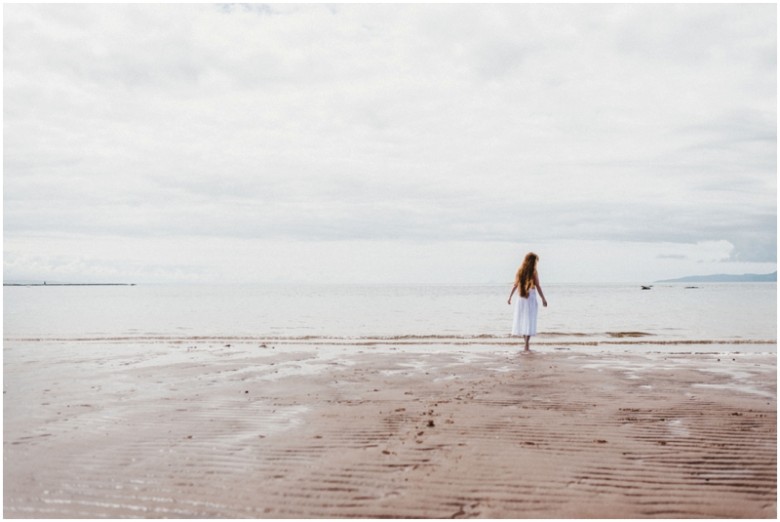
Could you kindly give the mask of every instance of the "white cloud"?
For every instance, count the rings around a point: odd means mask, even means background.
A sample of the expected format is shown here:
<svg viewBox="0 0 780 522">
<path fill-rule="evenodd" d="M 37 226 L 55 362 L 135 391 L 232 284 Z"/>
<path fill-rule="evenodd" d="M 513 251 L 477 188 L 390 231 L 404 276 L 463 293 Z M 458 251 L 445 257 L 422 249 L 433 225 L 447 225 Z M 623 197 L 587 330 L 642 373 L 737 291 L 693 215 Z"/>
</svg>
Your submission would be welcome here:
<svg viewBox="0 0 780 522">
<path fill-rule="evenodd" d="M 776 263 L 776 22 L 772 5 L 293 5 L 249 6 L 171 5 L 12 5 L 4 9 L 4 249 L 9 259 L 38 259 L 40 271 L 83 249 L 88 238 L 125 238 L 141 250 L 160 250 L 163 241 L 217 245 L 283 244 L 348 245 L 371 265 L 378 244 L 420 244 L 444 255 L 454 245 L 526 244 L 588 242 L 594 252 L 613 241 L 619 251 L 629 244 L 734 245 L 721 260 L 730 269 Z M 222 271 L 219 259 L 192 265 L 165 249 L 156 278 L 179 266 L 178 277 L 207 278 Z M 96 253 L 81 265 L 83 278 L 113 267 L 143 275 L 144 255 L 132 261 Z M 29 251 L 28 237 L 49 238 L 59 249 Z M 634 264 L 637 279 L 661 261 L 653 249 L 641 270 Z M 579 277 L 600 279 L 598 255 Z M 6 259 L 5 278 L 31 270 Z M 239 254 L 247 267 L 254 251 L 242 246 Z M 479 282 L 487 276 L 475 266 L 471 279 Z M 421 271 L 404 271 L 413 280 L 426 279 Z"/>
<path fill-rule="evenodd" d="M 204 238 L 200 236 L 149 237 L 92 236 L 30 237 L 6 241 L 5 270 L 19 280 L 158 283 L 167 282 L 270 283 L 276 282 L 381 284 L 422 283 L 436 284 L 509 283 L 526 252 L 533 251 L 540 255 L 540 273 L 545 283 L 620 282 L 650 282 L 682 274 L 723 273 L 723 262 L 729 258 L 733 245 L 724 241 L 689 243 L 589 241 L 582 240 L 538 242 L 373 240 L 306 241 L 258 240 L 224 237 Z M 755 272 L 766 273 L 775 269 L 772 263 L 750 263 L 735 261 L 726 272 L 736 273 Z"/>
</svg>

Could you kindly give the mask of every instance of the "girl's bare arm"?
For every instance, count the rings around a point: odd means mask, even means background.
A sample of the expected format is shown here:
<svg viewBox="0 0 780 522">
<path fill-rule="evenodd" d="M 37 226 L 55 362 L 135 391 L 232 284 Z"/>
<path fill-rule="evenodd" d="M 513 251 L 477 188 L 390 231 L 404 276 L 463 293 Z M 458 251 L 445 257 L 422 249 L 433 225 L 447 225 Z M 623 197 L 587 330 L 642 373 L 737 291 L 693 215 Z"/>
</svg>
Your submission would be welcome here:
<svg viewBox="0 0 780 522">
<path fill-rule="evenodd" d="M 540 284 L 539 279 L 537 274 L 534 274 L 534 283 L 542 300 L 543 306 L 547 308 L 547 302 Z"/>
</svg>

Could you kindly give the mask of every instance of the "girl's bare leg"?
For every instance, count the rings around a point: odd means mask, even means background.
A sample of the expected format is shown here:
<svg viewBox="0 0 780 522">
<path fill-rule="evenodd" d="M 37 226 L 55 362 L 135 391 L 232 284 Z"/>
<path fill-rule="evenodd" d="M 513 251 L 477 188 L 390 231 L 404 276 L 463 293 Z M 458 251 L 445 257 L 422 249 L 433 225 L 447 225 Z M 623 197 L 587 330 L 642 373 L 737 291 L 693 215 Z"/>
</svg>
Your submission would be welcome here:
<svg viewBox="0 0 780 522">
<path fill-rule="evenodd" d="M 530 351 L 529 345 L 530 337 L 531 336 L 524 336 L 525 344 L 525 351 Z"/>
</svg>

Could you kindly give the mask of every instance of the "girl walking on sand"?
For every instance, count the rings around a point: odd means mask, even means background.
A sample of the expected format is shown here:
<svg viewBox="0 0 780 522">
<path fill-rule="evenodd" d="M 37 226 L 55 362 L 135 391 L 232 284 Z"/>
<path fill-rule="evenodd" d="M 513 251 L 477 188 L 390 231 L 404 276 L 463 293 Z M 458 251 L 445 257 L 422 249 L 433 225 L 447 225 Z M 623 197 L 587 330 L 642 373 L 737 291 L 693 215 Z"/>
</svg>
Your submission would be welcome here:
<svg viewBox="0 0 780 522">
<path fill-rule="evenodd" d="M 539 258 L 534 252 L 528 252 L 521 266 L 516 273 L 514 284 L 511 291 L 508 302 L 511 306 L 512 297 L 516 289 L 519 295 L 515 307 L 512 331 L 512 335 L 523 335 L 525 343 L 525 351 L 530 351 L 529 345 L 530 337 L 536 335 L 537 330 L 536 326 L 538 310 L 537 292 L 541 298 L 543 306 L 547 308 L 547 302 L 543 293 L 536 268 Z"/>
</svg>

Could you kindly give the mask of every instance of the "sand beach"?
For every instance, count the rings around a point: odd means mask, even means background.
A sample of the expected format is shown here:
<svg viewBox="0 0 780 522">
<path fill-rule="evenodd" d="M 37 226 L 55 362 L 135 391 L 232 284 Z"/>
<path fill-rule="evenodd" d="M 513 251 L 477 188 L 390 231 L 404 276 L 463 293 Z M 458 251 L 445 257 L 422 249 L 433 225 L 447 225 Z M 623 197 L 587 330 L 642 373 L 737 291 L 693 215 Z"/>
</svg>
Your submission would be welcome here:
<svg viewBox="0 0 780 522">
<path fill-rule="evenodd" d="M 13 518 L 170 517 L 270 518 L 423 517 L 446 518 L 776 518 L 776 347 L 741 352 L 739 347 L 702 346 L 651 352 L 634 346 L 570 347 L 541 346 L 526 356 L 510 345 L 411 343 L 297 343 L 225 338 L 107 339 L 55 340 L 6 339 L 4 345 L 4 517 Z"/>
</svg>

